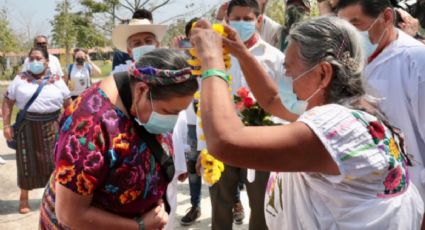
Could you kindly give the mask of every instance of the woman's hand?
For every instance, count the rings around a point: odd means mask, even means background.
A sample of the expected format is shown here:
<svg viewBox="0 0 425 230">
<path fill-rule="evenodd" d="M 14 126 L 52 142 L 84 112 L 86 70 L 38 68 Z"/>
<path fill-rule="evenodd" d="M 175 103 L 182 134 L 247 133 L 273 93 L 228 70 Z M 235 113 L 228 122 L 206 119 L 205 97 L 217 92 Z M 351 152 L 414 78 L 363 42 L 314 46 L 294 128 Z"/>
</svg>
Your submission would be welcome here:
<svg viewBox="0 0 425 230">
<path fill-rule="evenodd" d="M 161 199 L 158 203 L 158 206 L 157 206 L 147 213 L 142 217 L 143 219 L 144 225 L 146 230 L 152 230 L 163 229 L 166 224 L 168 221 L 168 215 L 165 209 L 165 207 L 164 203 Z"/>
<path fill-rule="evenodd" d="M 13 139 L 14 133 L 12 128 L 9 124 L 8 126 L 6 126 L 3 128 L 4 136 L 7 141 L 11 141 Z"/>
<path fill-rule="evenodd" d="M 197 55 L 202 64 L 202 69 L 205 70 L 212 69 L 212 68 L 224 70 L 223 51 L 222 37 L 211 28 L 211 24 L 206 20 L 202 19 L 196 23 L 195 28 L 192 29 L 191 34 L 191 42 L 195 49 L 196 49 Z"/>
<path fill-rule="evenodd" d="M 239 59 L 240 58 L 244 56 L 242 55 L 249 53 L 248 49 L 244 43 L 240 38 L 238 34 L 233 28 L 228 25 L 224 25 L 224 31 L 228 34 L 227 38 L 223 38 L 223 44 L 229 49 L 231 54 L 235 57 Z"/>
</svg>

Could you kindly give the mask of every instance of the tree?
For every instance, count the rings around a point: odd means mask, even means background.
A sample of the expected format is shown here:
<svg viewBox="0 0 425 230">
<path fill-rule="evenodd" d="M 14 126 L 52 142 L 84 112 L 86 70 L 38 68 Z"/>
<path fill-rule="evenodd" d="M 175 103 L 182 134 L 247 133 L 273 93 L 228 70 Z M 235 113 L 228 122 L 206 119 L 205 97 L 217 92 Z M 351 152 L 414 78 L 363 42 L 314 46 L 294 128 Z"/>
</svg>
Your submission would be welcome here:
<svg viewBox="0 0 425 230">
<path fill-rule="evenodd" d="M 75 45 L 77 37 L 77 28 L 73 22 L 74 14 L 70 13 L 71 8 L 67 0 L 62 1 L 64 2 L 58 2 L 55 11 L 58 13 L 54 17 L 53 21 L 51 23 L 53 27 L 52 31 L 53 39 L 54 44 L 60 47 L 65 47 L 65 62 L 67 66 L 69 63 L 69 57 L 70 49 Z"/>
<path fill-rule="evenodd" d="M 12 51 L 16 51 L 20 48 L 17 42 L 18 40 L 10 28 L 10 27 L 6 12 L 8 12 L 4 9 L 0 9 L 0 76 L 3 76 L 6 70 L 6 63 L 5 54 L 8 52 Z"/>
</svg>

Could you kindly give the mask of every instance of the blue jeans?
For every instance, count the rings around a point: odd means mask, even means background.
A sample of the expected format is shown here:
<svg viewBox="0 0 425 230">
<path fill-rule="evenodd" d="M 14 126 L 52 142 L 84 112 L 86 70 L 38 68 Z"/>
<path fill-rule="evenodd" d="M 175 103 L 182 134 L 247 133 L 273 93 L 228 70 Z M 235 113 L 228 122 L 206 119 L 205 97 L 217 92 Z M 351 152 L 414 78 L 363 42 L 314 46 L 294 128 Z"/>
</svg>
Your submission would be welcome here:
<svg viewBox="0 0 425 230">
<path fill-rule="evenodd" d="M 197 175 L 196 172 L 195 168 L 196 162 L 201 151 L 197 151 L 197 144 L 196 125 L 188 125 L 188 143 L 190 146 L 190 151 L 186 152 L 186 156 L 188 167 L 188 173 L 190 192 L 191 199 L 191 203 L 192 207 L 199 207 L 200 203 L 201 193 L 201 189 L 202 183 L 201 176 Z"/>
</svg>

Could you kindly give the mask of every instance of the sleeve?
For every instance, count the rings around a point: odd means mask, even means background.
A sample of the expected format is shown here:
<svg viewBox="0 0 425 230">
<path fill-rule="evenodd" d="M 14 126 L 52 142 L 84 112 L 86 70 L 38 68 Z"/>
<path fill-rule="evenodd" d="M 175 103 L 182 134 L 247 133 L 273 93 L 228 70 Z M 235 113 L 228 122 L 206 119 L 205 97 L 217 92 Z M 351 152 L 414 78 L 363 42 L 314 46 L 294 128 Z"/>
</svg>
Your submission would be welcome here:
<svg viewBox="0 0 425 230">
<path fill-rule="evenodd" d="M 412 58 L 411 67 L 411 71 L 410 71 L 413 75 L 411 80 L 412 80 L 410 85 L 411 89 L 407 90 L 410 94 L 410 100 L 413 116 L 414 121 L 415 119 L 415 124 L 417 125 L 419 134 L 417 138 L 422 139 L 422 143 L 425 143 L 425 61 L 423 57 L 425 54 L 425 48 L 419 49 L 412 50 L 412 52 L 417 52 L 412 54 L 412 56 L 417 58 Z"/>
<path fill-rule="evenodd" d="M 277 32 L 278 32 L 281 27 L 281 25 L 272 19 L 264 15 L 263 24 L 260 35 L 262 38 L 262 39 L 266 41 L 267 43 L 272 44 L 273 40 L 273 38 Z"/>
<path fill-rule="evenodd" d="M 61 77 L 60 79 L 55 81 L 55 86 L 59 88 L 62 94 L 62 96 L 64 100 L 69 98 L 71 97 L 69 88 L 68 87 L 65 83 L 63 79 Z"/>
<path fill-rule="evenodd" d="M 346 177 L 360 177 L 367 176 L 374 172 L 382 170 L 387 167 L 387 160 L 385 150 L 378 147 L 368 130 L 368 124 L 364 123 L 365 119 L 362 119 L 363 113 L 350 110 L 342 106 L 332 104 L 314 108 L 308 111 L 301 116 L 298 121 L 305 123 L 316 135 L 320 140 L 337 165 L 341 174 L 337 176 L 322 175 L 333 183 L 340 183 Z"/>
<path fill-rule="evenodd" d="M 107 153 L 103 142 L 98 141 L 103 140 L 108 136 L 106 132 L 99 123 L 95 123 L 96 118 L 88 114 L 83 114 L 77 109 L 73 114 L 66 119 L 62 126 L 55 149 L 56 169 L 55 179 L 59 183 L 77 194 L 87 196 L 91 195 L 104 181 L 109 172 Z"/>
<path fill-rule="evenodd" d="M 188 133 L 187 132 L 187 126 L 186 115 L 184 111 L 183 110 L 180 114 L 173 132 L 172 138 L 173 142 L 174 155 L 175 171 L 175 176 L 177 176 L 183 173 L 187 172 L 186 162 L 185 151 L 186 138 Z"/>
<path fill-rule="evenodd" d="M 19 75 L 16 75 L 14 79 L 9 85 L 6 92 L 5 97 L 6 97 L 10 100 L 16 101 L 17 93 L 17 89 L 21 81 Z"/>
</svg>

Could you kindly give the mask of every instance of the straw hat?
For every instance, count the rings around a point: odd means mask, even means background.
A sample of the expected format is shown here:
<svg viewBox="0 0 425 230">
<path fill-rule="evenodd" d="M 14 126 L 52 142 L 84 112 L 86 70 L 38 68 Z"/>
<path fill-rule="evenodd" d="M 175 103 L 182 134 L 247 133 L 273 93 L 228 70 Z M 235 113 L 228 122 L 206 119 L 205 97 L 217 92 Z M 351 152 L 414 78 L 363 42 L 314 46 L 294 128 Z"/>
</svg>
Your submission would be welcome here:
<svg viewBox="0 0 425 230">
<path fill-rule="evenodd" d="M 143 32 L 147 32 L 151 33 L 155 35 L 157 40 L 161 41 L 165 34 L 167 29 L 167 25 L 158 25 L 152 24 L 149 20 L 145 19 L 131 19 L 128 24 L 122 24 L 115 27 L 112 32 L 112 41 L 114 46 L 118 49 L 124 52 L 127 52 L 127 39 L 131 36 L 135 34 Z"/>
</svg>

